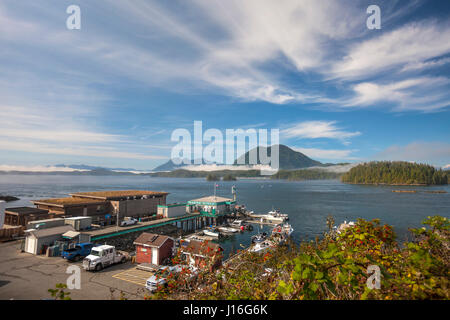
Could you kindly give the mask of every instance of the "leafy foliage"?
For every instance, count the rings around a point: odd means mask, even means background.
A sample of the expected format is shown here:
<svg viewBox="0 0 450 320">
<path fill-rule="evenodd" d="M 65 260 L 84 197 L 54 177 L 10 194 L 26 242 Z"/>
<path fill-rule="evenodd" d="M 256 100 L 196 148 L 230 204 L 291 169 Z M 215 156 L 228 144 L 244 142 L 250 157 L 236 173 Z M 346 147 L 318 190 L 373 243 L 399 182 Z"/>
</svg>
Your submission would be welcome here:
<svg viewBox="0 0 450 320">
<path fill-rule="evenodd" d="M 69 292 L 65 292 L 65 290 L 63 290 L 67 288 L 67 285 L 62 283 L 58 283 L 57 285 L 56 283 L 55 289 L 48 289 L 48 291 L 55 300 L 71 300 Z"/>
<path fill-rule="evenodd" d="M 449 177 L 448 172 L 436 169 L 429 165 L 397 161 L 397 162 L 381 161 L 383 162 L 372 162 L 361 164 L 353 168 L 342 176 L 342 182 L 352 183 L 373 184 L 413 184 L 436 185 L 448 184 Z"/>
<path fill-rule="evenodd" d="M 423 221 L 429 228 L 411 229 L 412 241 L 399 245 L 392 227 L 388 225 L 381 225 L 379 220 L 368 221 L 361 219 L 352 227 L 348 227 L 338 234 L 332 230 L 332 218 L 328 218 L 329 231 L 319 240 L 303 242 L 298 246 L 294 243 L 279 247 L 264 254 L 241 252 L 233 262 L 215 272 L 202 271 L 195 280 L 175 280 L 169 284 L 169 288 L 163 288 L 156 293 L 155 298 L 174 299 L 325 299 L 337 300 L 350 299 L 449 299 L 449 279 L 450 261 L 449 250 L 450 222 L 446 217 L 434 216 Z M 370 289 L 367 285 L 368 277 L 367 268 L 371 265 L 379 266 L 381 273 L 381 289 Z"/>
</svg>

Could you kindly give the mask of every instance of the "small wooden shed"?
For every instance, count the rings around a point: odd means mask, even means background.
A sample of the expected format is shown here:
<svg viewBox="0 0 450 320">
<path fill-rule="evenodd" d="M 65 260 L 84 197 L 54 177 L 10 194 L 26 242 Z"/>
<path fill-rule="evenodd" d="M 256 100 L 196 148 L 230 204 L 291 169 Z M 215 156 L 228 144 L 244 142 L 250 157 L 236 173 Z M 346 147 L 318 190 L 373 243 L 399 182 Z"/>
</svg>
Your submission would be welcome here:
<svg viewBox="0 0 450 320">
<path fill-rule="evenodd" d="M 168 236 L 149 233 L 143 233 L 133 242 L 136 246 L 136 262 L 141 264 L 144 263 L 156 265 L 161 265 L 166 259 L 170 259 L 172 255 L 174 244 L 174 240 Z"/>
</svg>

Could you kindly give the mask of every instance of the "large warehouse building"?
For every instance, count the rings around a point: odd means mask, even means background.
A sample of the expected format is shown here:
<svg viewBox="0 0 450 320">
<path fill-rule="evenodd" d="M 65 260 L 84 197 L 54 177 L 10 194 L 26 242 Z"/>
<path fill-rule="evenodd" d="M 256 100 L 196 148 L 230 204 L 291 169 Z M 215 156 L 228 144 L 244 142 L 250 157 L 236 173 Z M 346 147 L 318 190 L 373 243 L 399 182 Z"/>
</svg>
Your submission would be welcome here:
<svg viewBox="0 0 450 320">
<path fill-rule="evenodd" d="M 36 200 L 32 201 L 38 208 L 48 210 L 50 215 L 57 217 L 62 217 L 89 216 L 93 217 L 93 223 L 114 223 L 118 215 L 120 220 L 126 217 L 143 217 L 152 215 L 157 213 L 157 206 L 166 204 L 167 192 L 132 190 L 125 190 L 123 191 L 106 191 L 73 193 L 69 195 L 72 197 Z"/>
</svg>

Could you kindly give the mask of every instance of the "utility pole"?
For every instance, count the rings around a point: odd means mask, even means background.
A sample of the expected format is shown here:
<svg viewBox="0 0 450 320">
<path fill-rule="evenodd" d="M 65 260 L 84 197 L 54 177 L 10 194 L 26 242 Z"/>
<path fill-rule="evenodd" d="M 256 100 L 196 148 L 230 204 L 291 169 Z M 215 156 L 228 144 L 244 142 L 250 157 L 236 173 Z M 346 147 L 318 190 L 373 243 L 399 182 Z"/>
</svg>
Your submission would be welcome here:
<svg viewBox="0 0 450 320">
<path fill-rule="evenodd" d="M 115 208 L 116 214 L 116 226 L 118 230 L 119 227 L 119 218 L 120 206 L 120 202 L 118 202 L 118 208 Z"/>
</svg>

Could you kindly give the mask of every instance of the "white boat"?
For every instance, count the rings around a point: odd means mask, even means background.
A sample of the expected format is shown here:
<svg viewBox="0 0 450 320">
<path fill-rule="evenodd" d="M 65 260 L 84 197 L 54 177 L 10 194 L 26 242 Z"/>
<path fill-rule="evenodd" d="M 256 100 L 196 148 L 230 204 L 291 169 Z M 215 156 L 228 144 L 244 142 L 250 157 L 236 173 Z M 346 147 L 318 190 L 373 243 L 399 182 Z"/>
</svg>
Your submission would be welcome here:
<svg viewBox="0 0 450 320">
<path fill-rule="evenodd" d="M 288 237 L 292 234 L 294 230 L 291 225 L 287 223 L 276 225 L 272 231 L 272 235 L 276 234 L 285 235 Z"/>
<path fill-rule="evenodd" d="M 269 249 L 269 248 L 273 247 L 273 244 L 268 241 L 264 241 L 262 242 L 258 242 L 254 244 L 254 245 L 249 248 L 249 252 L 253 252 L 257 253 L 262 252 Z"/>
<path fill-rule="evenodd" d="M 253 236 L 251 238 L 252 243 L 259 243 L 263 242 L 267 239 L 267 235 L 264 231 L 263 233 L 260 233 Z"/>
<path fill-rule="evenodd" d="M 208 230 L 203 230 L 203 234 L 209 236 L 218 238 L 220 237 L 220 233 L 218 232 L 216 232 Z"/>
<path fill-rule="evenodd" d="M 239 232 L 239 229 L 228 227 L 219 227 L 218 230 L 222 232 L 229 233 L 235 233 Z"/>
<path fill-rule="evenodd" d="M 281 210 L 271 210 L 273 211 L 269 211 L 268 215 L 274 217 L 281 218 L 285 218 L 285 220 L 288 220 L 289 218 L 288 214 L 284 214 L 279 211 Z"/>
<path fill-rule="evenodd" d="M 235 220 L 229 225 L 232 227 L 239 228 L 244 225 L 244 220 Z"/>
<path fill-rule="evenodd" d="M 269 221 L 270 222 L 276 222 L 281 223 L 289 219 L 288 215 L 287 214 L 283 214 L 278 210 L 271 210 L 273 211 L 269 211 L 269 213 L 265 214 L 251 214 L 249 215 L 250 217 L 260 219 L 261 222 Z"/>
</svg>

